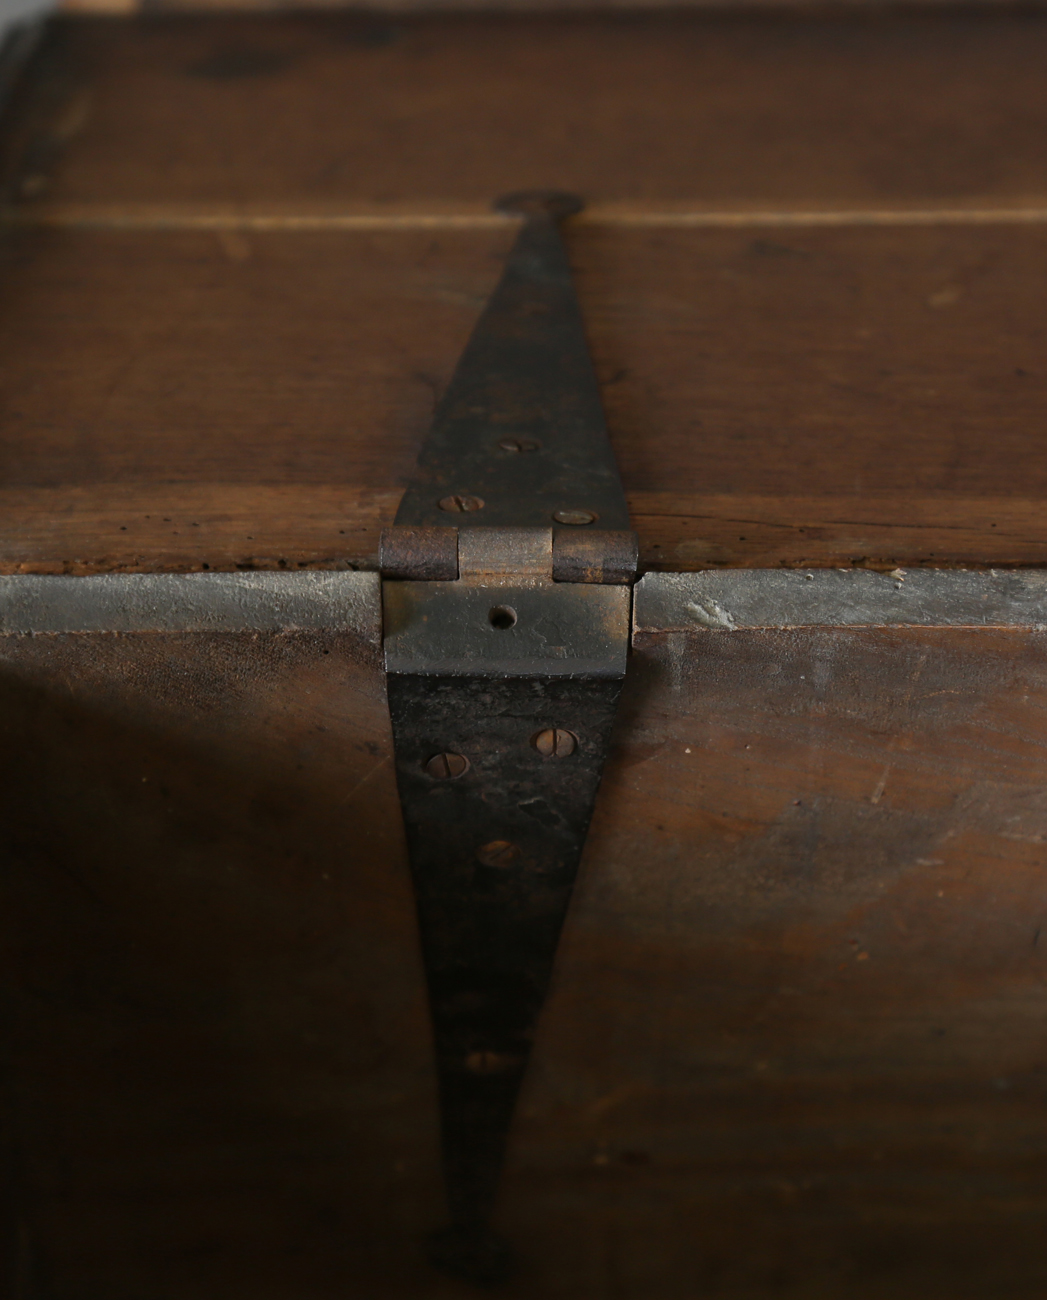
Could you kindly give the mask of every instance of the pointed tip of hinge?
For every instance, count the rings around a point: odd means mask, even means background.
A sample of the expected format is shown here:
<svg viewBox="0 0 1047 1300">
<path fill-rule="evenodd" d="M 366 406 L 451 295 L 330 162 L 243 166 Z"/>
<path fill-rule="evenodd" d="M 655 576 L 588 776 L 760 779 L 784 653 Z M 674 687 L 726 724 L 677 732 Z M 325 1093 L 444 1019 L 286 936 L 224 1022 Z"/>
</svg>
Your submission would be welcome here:
<svg viewBox="0 0 1047 1300">
<path fill-rule="evenodd" d="M 493 203 L 494 209 L 501 212 L 526 216 L 547 215 L 556 220 L 564 219 L 580 212 L 585 206 L 584 198 L 569 192 L 553 190 L 529 190 L 515 192 L 501 197 Z"/>
<path fill-rule="evenodd" d="M 430 1239 L 429 1252 L 430 1261 L 443 1272 L 481 1287 L 490 1288 L 500 1286 L 509 1280 L 515 1271 L 515 1262 L 511 1247 L 484 1224 L 453 1225 L 436 1233 Z"/>
</svg>

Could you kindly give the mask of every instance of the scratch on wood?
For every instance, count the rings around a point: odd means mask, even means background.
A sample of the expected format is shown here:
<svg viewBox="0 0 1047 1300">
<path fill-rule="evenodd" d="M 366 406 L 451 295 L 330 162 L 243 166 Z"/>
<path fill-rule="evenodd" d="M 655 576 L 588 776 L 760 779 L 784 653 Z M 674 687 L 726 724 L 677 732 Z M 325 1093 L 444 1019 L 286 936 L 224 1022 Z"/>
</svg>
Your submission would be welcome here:
<svg viewBox="0 0 1047 1300">
<path fill-rule="evenodd" d="M 890 765 L 887 765 L 884 769 L 882 774 L 870 798 L 870 802 L 874 805 L 878 803 L 884 794 L 890 770 Z"/>
</svg>

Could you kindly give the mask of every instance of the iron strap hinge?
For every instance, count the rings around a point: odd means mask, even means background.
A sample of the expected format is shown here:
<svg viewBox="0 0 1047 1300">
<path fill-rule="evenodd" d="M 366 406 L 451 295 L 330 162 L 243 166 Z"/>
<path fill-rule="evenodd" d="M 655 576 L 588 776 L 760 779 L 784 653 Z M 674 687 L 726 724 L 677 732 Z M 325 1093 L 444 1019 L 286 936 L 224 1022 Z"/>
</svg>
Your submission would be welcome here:
<svg viewBox="0 0 1047 1300">
<path fill-rule="evenodd" d="M 442 401 L 393 525 L 381 537 L 385 661 L 398 781 L 417 902 L 440 1082 L 443 1162 L 452 1225 L 434 1239 L 433 1259 L 452 1272 L 485 1283 L 506 1276 L 511 1256 L 489 1227 L 506 1140 L 589 824 L 626 668 L 637 548 L 609 439 L 558 222 L 582 207 L 572 195 L 540 193 L 515 195 L 497 206 L 525 217 L 498 286 L 478 323 Z"/>
</svg>

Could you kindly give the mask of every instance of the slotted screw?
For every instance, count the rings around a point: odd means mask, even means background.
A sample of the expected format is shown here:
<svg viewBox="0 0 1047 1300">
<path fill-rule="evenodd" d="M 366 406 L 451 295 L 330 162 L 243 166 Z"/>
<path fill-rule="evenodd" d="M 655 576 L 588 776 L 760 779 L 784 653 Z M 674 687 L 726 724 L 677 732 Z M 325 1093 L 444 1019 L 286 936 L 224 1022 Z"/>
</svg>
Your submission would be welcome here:
<svg viewBox="0 0 1047 1300">
<path fill-rule="evenodd" d="M 574 753 L 578 745 L 577 737 L 568 730 L 549 728 L 537 733 L 532 739 L 532 743 L 537 752 L 544 757 L 565 757 Z"/>
<path fill-rule="evenodd" d="M 520 848 L 512 842 L 501 840 L 494 840 L 480 847 L 477 852 L 478 859 L 483 865 L 494 868 L 505 868 L 513 865 L 520 855 Z"/>
<path fill-rule="evenodd" d="M 481 510 L 485 503 L 483 499 L 475 495 L 463 494 L 452 494 L 439 500 L 438 505 L 441 510 L 449 512 L 467 513 Z"/>
<path fill-rule="evenodd" d="M 469 1052 L 465 1059 L 466 1068 L 471 1072 L 479 1074 L 497 1074 L 521 1065 L 520 1058 L 506 1053 L 490 1050 L 481 1049 Z"/>
<path fill-rule="evenodd" d="M 498 444 L 499 448 L 507 452 L 520 453 L 530 453 L 541 449 L 541 442 L 535 439 L 523 438 L 503 438 Z"/>
<path fill-rule="evenodd" d="M 463 775 L 470 766 L 468 759 L 462 755 L 449 751 L 436 754 L 429 758 L 425 765 L 425 771 L 431 777 L 438 780 L 448 780 L 455 779 Z"/>
<path fill-rule="evenodd" d="M 581 526 L 593 523 L 597 517 L 593 512 L 581 509 L 564 509 L 555 511 L 552 517 L 554 521 L 562 525 Z"/>
</svg>

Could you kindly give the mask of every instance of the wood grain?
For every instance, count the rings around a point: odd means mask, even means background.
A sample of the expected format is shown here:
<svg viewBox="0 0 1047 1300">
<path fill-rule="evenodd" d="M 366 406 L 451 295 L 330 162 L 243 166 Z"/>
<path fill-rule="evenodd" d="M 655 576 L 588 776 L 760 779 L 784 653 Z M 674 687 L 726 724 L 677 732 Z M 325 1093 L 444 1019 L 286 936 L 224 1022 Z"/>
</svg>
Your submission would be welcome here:
<svg viewBox="0 0 1047 1300">
<path fill-rule="evenodd" d="M 513 229 L 501 224 L 478 229 L 354 231 L 17 230 L 2 245 L 0 416 L 0 569 L 46 572 L 373 564 L 379 530 L 391 517 L 441 391 L 498 272 Z M 1047 527 L 1039 502 L 1047 492 L 1047 370 L 1043 367 L 1040 274 L 1047 253 L 1047 226 L 847 227 L 772 230 L 615 228 L 592 224 L 571 231 L 570 246 L 616 449 L 648 568 L 795 564 L 1042 564 Z"/>
<path fill-rule="evenodd" d="M 486 213 L 493 195 L 524 184 L 567 184 L 595 200 L 569 241 L 614 439 L 648 567 L 1047 563 L 1043 269 L 1047 256 L 1047 14 L 391 18 L 357 14 L 64 21 L 20 96 L 1 148 L 8 199 L 0 248 L 0 570 L 48 572 L 373 565 L 378 528 L 390 518 L 438 397 L 499 270 L 512 230 Z M 522 1253 L 519 1300 L 762 1300 L 787 1293 L 801 1300 L 1041 1300 L 1046 1202 L 1043 916 L 1045 633 L 860 631 L 653 635 L 641 640 L 506 1175 L 500 1222 Z M 434 1083 L 379 665 L 351 636 L 0 637 L 5 1105 L 18 1143 L 22 1292 L 64 1300 L 462 1299 L 423 1263 L 423 1235 L 441 1221 Z"/>
<path fill-rule="evenodd" d="M 25 198 L 99 203 L 183 201 L 487 204 L 498 194 L 524 186 L 553 184 L 577 190 L 591 200 L 733 208 L 1047 206 L 1047 160 L 1040 145 L 1047 126 L 1047 96 L 1041 71 L 1047 54 L 1047 15 L 1010 10 L 960 14 L 684 14 L 383 16 L 355 13 L 231 14 L 175 18 L 65 20 L 7 138 L 6 170 Z"/>
<path fill-rule="evenodd" d="M 174 484 L 105 483 L 80 487 L 0 489 L 0 573 L 177 572 L 299 568 L 376 569 L 380 530 L 392 524 L 400 493 L 362 490 L 352 484 L 259 485 L 215 482 Z M 628 497 L 632 519 L 642 538 L 641 562 L 644 570 L 682 571 L 717 568 L 858 566 L 891 570 L 899 565 L 973 568 L 1047 565 L 1047 531 L 1041 499 L 907 494 L 855 497 L 761 497 L 727 494 L 706 497 L 668 492 L 635 492 Z"/>
<path fill-rule="evenodd" d="M 1041 1285 L 1047 1056 L 1043 1039 L 1042 862 L 1045 815 L 1042 729 L 1047 693 L 1043 634 L 864 630 L 652 635 L 639 645 L 616 757 L 607 773 L 568 933 L 507 1185 L 505 1220 L 571 1272 L 564 1294 L 685 1297 L 701 1289 L 732 1296 L 1034 1296 Z M 559 1161 L 565 1143 L 573 1154 L 573 1178 Z"/>
<path fill-rule="evenodd" d="M 498 1218 L 521 1254 L 521 1273 L 506 1294 L 525 1300 L 690 1300 L 698 1286 L 734 1300 L 821 1297 L 1035 1300 L 1041 1289 L 1047 1141 L 1043 869 L 1047 636 L 1042 631 L 812 630 L 656 635 L 642 637 L 515 1132 Z M 425 1266 L 424 1236 L 441 1218 L 433 1076 L 379 665 L 351 636 L 271 635 L 0 637 L 1 796 L 7 840 L 2 917 L 9 1102 L 16 1116 L 39 1284 L 58 1300 L 80 1296 L 263 1297 L 461 1300 L 467 1293 Z"/>
<path fill-rule="evenodd" d="M 421 966 L 390 753 L 389 724 L 376 648 L 349 633 L 0 638 L 5 811 L 22 810 L 6 842 L 2 966 L 7 1002 L 5 1092 L 19 1150 L 20 1209 L 32 1242 L 31 1294 L 120 1296 L 249 1290 L 258 1295 L 327 1294 L 361 1276 L 406 1296 L 427 1276 L 418 1243 L 441 1214 L 434 1088 Z"/>
</svg>

